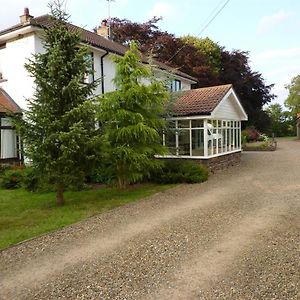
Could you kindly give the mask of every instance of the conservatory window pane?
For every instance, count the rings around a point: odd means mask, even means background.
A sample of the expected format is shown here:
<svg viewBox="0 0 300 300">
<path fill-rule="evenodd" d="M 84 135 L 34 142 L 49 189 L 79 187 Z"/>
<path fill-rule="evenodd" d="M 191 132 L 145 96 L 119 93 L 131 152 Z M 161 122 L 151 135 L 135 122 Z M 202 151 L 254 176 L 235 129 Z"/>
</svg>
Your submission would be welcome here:
<svg viewBox="0 0 300 300">
<path fill-rule="evenodd" d="M 192 120 L 192 128 L 203 128 L 204 126 L 204 121 L 202 120 Z"/>
<path fill-rule="evenodd" d="M 240 131 L 241 130 L 237 129 L 237 145 L 240 150 L 240 145 L 241 147 L 240 142 Z"/>
<path fill-rule="evenodd" d="M 230 151 L 231 149 L 231 129 L 226 129 L 227 133 L 227 151 Z"/>
<path fill-rule="evenodd" d="M 17 157 L 16 133 L 15 130 L 9 129 L 2 129 L 1 132 L 1 158 L 4 159 L 9 158 L 13 158 Z"/>
<path fill-rule="evenodd" d="M 190 156 L 190 130 L 180 130 L 178 131 L 179 149 L 179 155 L 186 155 Z"/>
<path fill-rule="evenodd" d="M 197 130 L 192 130 L 192 156 L 203 156 L 204 154 L 204 130 L 202 129 L 195 129 Z"/>
<path fill-rule="evenodd" d="M 176 155 L 176 132 L 170 130 L 165 133 L 165 145 L 168 147 L 170 154 L 175 155 Z"/>
<path fill-rule="evenodd" d="M 178 128 L 190 128 L 190 120 L 178 120 Z"/>
</svg>

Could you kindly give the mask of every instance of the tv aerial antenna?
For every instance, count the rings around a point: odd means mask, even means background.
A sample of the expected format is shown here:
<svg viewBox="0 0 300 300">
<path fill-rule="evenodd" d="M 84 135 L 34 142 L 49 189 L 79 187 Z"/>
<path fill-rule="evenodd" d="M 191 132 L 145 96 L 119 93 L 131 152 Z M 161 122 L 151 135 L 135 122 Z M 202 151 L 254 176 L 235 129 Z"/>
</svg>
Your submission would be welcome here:
<svg viewBox="0 0 300 300">
<path fill-rule="evenodd" d="M 108 19 L 107 19 L 109 34 L 109 38 L 111 35 L 111 8 L 110 6 L 111 2 L 115 2 L 115 0 L 106 0 L 107 2 L 107 3 Z"/>
</svg>

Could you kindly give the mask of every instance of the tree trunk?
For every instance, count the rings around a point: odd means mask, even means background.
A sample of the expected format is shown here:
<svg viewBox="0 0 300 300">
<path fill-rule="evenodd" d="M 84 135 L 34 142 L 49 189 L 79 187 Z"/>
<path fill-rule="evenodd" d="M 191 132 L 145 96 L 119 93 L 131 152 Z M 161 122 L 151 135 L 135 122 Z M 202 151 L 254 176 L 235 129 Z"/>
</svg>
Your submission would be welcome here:
<svg viewBox="0 0 300 300">
<path fill-rule="evenodd" d="M 57 205 L 61 206 L 64 205 L 65 201 L 64 203 L 64 185 L 60 183 L 57 185 L 56 196 L 56 201 Z"/>
</svg>

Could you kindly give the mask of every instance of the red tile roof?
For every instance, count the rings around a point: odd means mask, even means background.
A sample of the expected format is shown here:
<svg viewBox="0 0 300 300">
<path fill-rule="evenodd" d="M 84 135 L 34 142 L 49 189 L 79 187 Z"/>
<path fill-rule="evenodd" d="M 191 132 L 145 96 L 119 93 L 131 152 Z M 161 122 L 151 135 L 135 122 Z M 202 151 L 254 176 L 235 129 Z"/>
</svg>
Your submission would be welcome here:
<svg viewBox="0 0 300 300">
<path fill-rule="evenodd" d="M 202 115 L 209 115 L 216 107 L 221 101 L 232 86 L 231 84 L 226 84 L 228 85 L 224 85 L 209 87 L 194 89 L 187 91 L 181 92 L 177 98 L 174 103 L 173 113 L 179 116 Z"/>
<path fill-rule="evenodd" d="M 22 113 L 22 111 L 21 109 L 7 93 L 1 88 L 0 89 L 0 113 L 5 113 L 9 112 L 14 113 Z"/>
<path fill-rule="evenodd" d="M 96 33 L 92 32 L 69 23 L 67 23 L 67 26 L 71 32 L 79 32 L 81 35 L 81 40 L 86 43 L 95 47 L 100 48 L 113 53 L 121 55 L 124 55 L 129 48 L 121 44 L 107 39 L 101 36 Z M 7 29 L 0 31 L 0 36 L 2 35 L 30 25 L 45 28 L 50 28 L 54 25 L 49 15 L 43 15 L 38 17 L 30 19 L 30 21 L 25 25 L 21 23 Z M 197 80 L 196 78 L 189 75 L 185 73 L 171 67 L 163 63 L 157 61 L 153 61 L 154 65 L 163 70 L 170 71 L 177 75 L 182 77 L 196 82 Z M 144 63 L 148 63 L 148 58 L 144 55 L 142 59 Z"/>
</svg>

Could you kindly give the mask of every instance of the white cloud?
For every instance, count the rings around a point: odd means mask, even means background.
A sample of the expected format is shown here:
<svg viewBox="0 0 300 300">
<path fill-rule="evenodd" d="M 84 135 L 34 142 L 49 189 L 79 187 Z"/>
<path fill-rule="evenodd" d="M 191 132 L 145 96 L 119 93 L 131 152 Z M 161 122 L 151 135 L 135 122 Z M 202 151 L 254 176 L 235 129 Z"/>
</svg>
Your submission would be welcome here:
<svg viewBox="0 0 300 300">
<path fill-rule="evenodd" d="M 285 11 L 283 10 L 281 10 L 272 15 L 262 17 L 262 18 L 259 23 L 257 29 L 257 34 L 260 35 L 260 36 L 265 34 L 272 30 L 275 26 L 281 23 L 287 19 L 291 16 L 295 14 L 294 13 Z"/>
<path fill-rule="evenodd" d="M 158 2 L 160 3 L 156 3 L 146 14 L 148 19 L 149 19 L 155 16 L 159 17 L 163 17 L 163 18 L 167 17 L 171 15 L 173 11 L 173 7 L 168 3 L 162 2 Z"/>
</svg>

